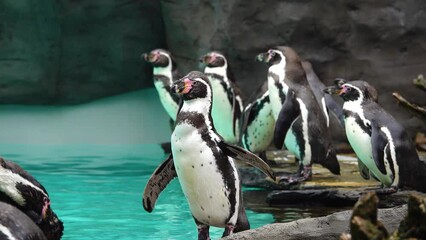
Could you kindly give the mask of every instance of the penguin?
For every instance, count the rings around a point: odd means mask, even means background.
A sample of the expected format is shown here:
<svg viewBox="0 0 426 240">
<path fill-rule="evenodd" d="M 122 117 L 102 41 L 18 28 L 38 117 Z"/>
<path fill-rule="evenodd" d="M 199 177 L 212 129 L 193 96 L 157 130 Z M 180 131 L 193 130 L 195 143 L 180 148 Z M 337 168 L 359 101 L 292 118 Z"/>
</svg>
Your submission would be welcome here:
<svg viewBox="0 0 426 240">
<path fill-rule="evenodd" d="M 159 195 L 171 180 L 177 176 L 198 229 L 198 239 L 209 239 L 209 226 L 225 228 L 223 237 L 250 228 L 243 204 L 241 182 L 234 159 L 250 164 L 258 168 L 275 181 L 274 173 L 266 163 L 254 154 L 242 148 L 226 143 L 216 131 L 211 115 L 212 103 L 212 90 L 207 76 L 200 72 L 194 71 L 189 73 L 183 78 L 175 82 L 173 87 L 183 99 L 183 104 L 177 116 L 176 125 L 171 137 L 172 153 L 154 172 L 147 183 L 143 195 L 143 207 L 147 212 L 151 212 Z"/>
<path fill-rule="evenodd" d="M 25 214 L 15 207 L 6 203 L 0 202 L 0 239 L 4 240 L 13 239 L 20 239 L 43 240 L 47 240 L 45 236 L 39 227 Z"/>
<path fill-rule="evenodd" d="M 417 191 L 426 192 L 426 185 L 423 180 L 426 175 L 426 163 L 420 161 L 414 145 L 404 128 L 388 113 L 378 104 L 375 98 L 376 90 L 372 91 L 373 87 L 364 81 L 346 81 L 343 79 L 335 79 L 335 86 L 327 87 L 324 91 L 329 94 L 337 94 L 344 100 L 343 109 L 346 135 L 350 144 L 357 156 L 368 169 L 374 178 L 378 179 L 385 188 L 385 192 L 395 192 L 401 187 L 405 187 L 417 190 Z"/>
<path fill-rule="evenodd" d="M 239 89 L 234 78 L 227 60 L 224 55 L 216 51 L 212 51 L 201 57 L 199 61 L 205 65 L 204 72 L 208 77 L 210 82 L 213 94 L 213 99 L 212 114 L 213 122 L 217 131 L 224 139 L 227 143 L 234 144 L 238 144 L 240 137 L 240 120 L 243 109 L 243 104 Z"/>
<path fill-rule="evenodd" d="M 34 221 L 43 232 L 47 239 L 52 240 L 60 239 L 63 233 L 63 224 L 51 208 L 49 196 L 45 189 L 37 180 L 15 163 L 0 158 L 0 201 L 13 205 L 23 212 Z"/>
<path fill-rule="evenodd" d="M 271 103 L 269 99 L 269 93 L 268 89 L 267 82 L 265 82 L 260 89 L 256 96 L 245 108 L 243 112 L 242 122 L 241 139 L 242 146 L 249 151 L 260 154 L 265 161 L 266 159 L 265 152 L 272 143 L 275 123 L 275 121 L 272 110 Z"/>
<path fill-rule="evenodd" d="M 257 60 L 266 63 L 270 66 L 268 73 L 268 89 L 273 113 L 276 121 L 274 131 L 274 144 L 278 149 L 282 149 L 284 141 L 287 148 L 300 161 L 299 169 L 296 175 L 281 179 L 285 183 L 289 184 L 296 183 L 307 180 L 312 177 L 312 163 L 319 163 L 336 175 L 340 174 L 340 168 L 335 151 L 331 144 L 331 140 L 323 111 L 316 100 L 315 96 L 311 89 L 307 80 L 306 75 L 302 67 L 300 58 L 292 48 L 279 46 L 264 53 L 257 55 Z"/>
<path fill-rule="evenodd" d="M 176 116 L 179 108 L 180 100 L 175 94 L 171 93 L 171 86 L 174 80 L 179 79 L 180 75 L 177 69 L 177 65 L 172 57 L 171 53 L 163 49 L 153 49 L 150 53 L 146 53 L 142 54 L 142 58 L 153 65 L 153 75 L 154 85 L 156 89 L 159 96 L 160 101 L 163 107 L 172 120 L 172 126 L 176 118 Z"/>
<path fill-rule="evenodd" d="M 318 77 L 313 69 L 312 64 L 308 61 L 302 61 L 302 66 L 306 74 L 306 77 L 311 88 L 314 94 L 316 99 L 324 113 L 325 119 L 326 117 L 327 126 L 330 127 L 330 119 L 329 112 L 331 111 L 335 116 L 338 120 L 342 127 L 344 126 L 343 117 L 343 111 L 341 106 L 337 104 L 335 100 L 329 95 L 324 93 L 323 90 L 326 86 Z"/>
</svg>

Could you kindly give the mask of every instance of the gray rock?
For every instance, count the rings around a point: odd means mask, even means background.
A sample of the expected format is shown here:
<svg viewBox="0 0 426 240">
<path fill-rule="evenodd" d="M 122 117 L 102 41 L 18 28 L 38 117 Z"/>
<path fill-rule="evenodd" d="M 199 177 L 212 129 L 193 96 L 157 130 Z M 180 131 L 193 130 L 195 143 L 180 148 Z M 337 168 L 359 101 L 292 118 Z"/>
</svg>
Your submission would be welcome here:
<svg viewBox="0 0 426 240">
<path fill-rule="evenodd" d="M 246 239 L 244 240 L 257 239 L 279 240 L 283 239 L 290 240 L 294 239 L 315 240 L 319 239 L 324 240 L 333 240 L 338 239 L 341 233 L 345 232 L 349 232 L 349 221 L 351 217 L 352 211 L 341 211 L 324 217 L 303 219 L 287 223 L 278 223 L 266 225 L 262 227 L 234 234 L 222 239 Z M 379 209 L 379 219 L 389 231 L 394 231 L 398 227 L 400 222 L 407 213 L 407 205 L 402 206 L 389 209 Z"/>
<path fill-rule="evenodd" d="M 180 64 L 182 73 L 198 68 L 198 57 L 210 50 L 220 50 L 224 52 L 233 68 L 236 79 L 246 97 L 266 79 L 267 67 L 253 61 L 256 54 L 270 47 L 284 44 L 293 47 L 302 58 L 310 61 L 320 78 L 330 85 L 335 77 L 343 77 L 349 79 L 364 79 L 376 87 L 380 95 L 379 102 L 401 123 L 413 131 L 426 129 L 425 121 L 414 116 L 410 112 L 396 104 L 392 96 L 392 91 L 399 91 L 419 105 L 426 105 L 426 100 L 422 91 L 411 84 L 411 80 L 426 70 L 426 48 L 424 44 L 426 37 L 426 2 L 421 0 L 407 1 L 402 0 L 377 2 L 352 0 L 348 1 L 312 1 L 268 0 L 264 1 L 248 0 L 211 1 L 207 0 L 162 0 L 162 6 L 168 45 Z"/>
</svg>

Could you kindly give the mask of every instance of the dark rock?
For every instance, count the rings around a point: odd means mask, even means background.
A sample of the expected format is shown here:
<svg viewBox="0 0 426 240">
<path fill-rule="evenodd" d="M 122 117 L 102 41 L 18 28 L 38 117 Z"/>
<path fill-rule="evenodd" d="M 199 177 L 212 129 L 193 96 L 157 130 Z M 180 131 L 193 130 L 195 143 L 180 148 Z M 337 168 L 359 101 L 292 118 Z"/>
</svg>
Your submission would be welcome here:
<svg viewBox="0 0 426 240">
<path fill-rule="evenodd" d="M 377 209 L 379 200 L 374 192 L 370 192 L 363 195 L 358 201 L 355 205 L 350 222 L 351 235 L 353 240 L 365 240 L 374 239 L 379 240 L 387 238 L 389 234 L 384 226 L 377 218 L 378 211 Z"/>
<path fill-rule="evenodd" d="M 393 235 L 398 237 L 394 239 L 424 239 L 426 236 L 426 198 L 419 195 L 414 194 L 410 196 L 408 204 L 408 214 L 401 223 L 396 233 Z"/>
<path fill-rule="evenodd" d="M 39 0 L 36 4 L 28 0 L 17 1 L 11 0 L 5 0 L 0 2 L 0 103 L 17 104 L 68 104 L 85 102 L 106 96 L 127 92 L 145 87 L 152 86 L 152 70 L 150 65 L 140 60 L 140 54 L 154 48 L 165 47 L 165 38 L 160 5 L 159 1 L 123 1 L 109 0 L 75 1 L 62 0 L 58 1 L 48 0 Z"/>
<path fill-rule="evenodd" d="M 266 225 L 262 227 L 230 235 L 230 236 L 222 239 L 243 239 L 247 240 L 256 239 L 281 240 L 281 239 L 292 240 L 300 239 L 309 240 L 333 240 L 338 239 L 341 233 L 349 231 L 349 221 L 351 217 L 352 211 L 345 211 L 339 212 L 323 217 L 303 219 L 288 223 L 278 223 Z M 398 227 L 399 222 L 403 219 L 407 212 L 407 206 L 401 206 L 389 209 L 379 209 L 378 213 L 379 219 L 387 229 L 393 231 Z"/>
<path fill-rule="evenodd" d="M 411 80 L 426 70 L 426 47 L 423 42 L 426 37 L 426 2 L 421 0 L 407 1 L 402 0 L 378 2 L 352 0 L 348 1 L 315 1 L 311 0 L 297 1 L 284 0 L 286 1 L 270 0 L 263 1 L 247 0 L 213 1 L 205 0 L 162 0 L 162 6 L 168 45 L 170 50 L 176 57 L 182 72 L 187 72 L 198 68 L 198 57 L 211 50 L 219 50 L 224 52 L 233 68 L 235 76 L 246 98 L 266 80 L 266 67 L 253 61 L 254 56 L 265 49 L 278 45 L 288 45 L 294 48 L 303 59 L 309 60 L 320 78 L 328 84 L 336 77 L 343 77 L 349 79 L 363 79 L 370 82 L 379 91 L 379 103 L 400 122 L 411 131 L 426 130 L 424 122 L 396 104 L 391 93 L 396 90 L 400 90 L 403 96 L 407 96 L 418 105 L 426 105 L 426 101 L 421 90 L 412 85 Z"/>
<path fill-rule="evenodd" d="M 333 189 L 291 190 L 279 190 L 273 191 L 267 195 L 267 202 L 274 205 L 295 204 L 318 204 L 326 206 L 351 206 L 356 203 L 363 193 L 374 191 L 372 188 L 364 189 L 361 188 L 357 189 L 347 190 Z M 380 208 L 388 208 L 402 205 L 407 203 L 410 195 L 418 192 L 412 191 L 398 191 L 397 193 L 391 194 L 384 194 L 378 195 L 380 200 L 379 205 Z M 426 196 L 423 193 L 422 196 Z"/>
<path fill-rule="evenodd" d="M 0 225 L 8 229 L 10 233 L 14 238 L 12 239 L 21 239 L 42 240 L 46 240 L 45 236 L 41 230 L 27 215 L 23 213 L 18 209 L 11 205 L 1 202 L 0 203 Z M 2 229 L 0 229 L 0 239 L 11 239 L 4 235 Z"/>
</svg>

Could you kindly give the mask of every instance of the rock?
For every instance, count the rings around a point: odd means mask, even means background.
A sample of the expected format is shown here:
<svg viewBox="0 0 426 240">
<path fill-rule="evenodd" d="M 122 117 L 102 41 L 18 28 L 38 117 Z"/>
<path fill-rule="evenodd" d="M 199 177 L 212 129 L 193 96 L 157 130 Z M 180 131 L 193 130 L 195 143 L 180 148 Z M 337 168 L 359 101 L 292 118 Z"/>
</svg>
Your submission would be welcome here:
<svg viewBox="0 0 426 240">
<path fill-rule="evenodd" d="M 159 47 L 165 47 L 165 38 L 160 5 L 159 1 L 122 1 L 108 0 L 86 1 L 65 1 L 39 0 L 36 4 L 29 0 L 16 1 L 12 0 L 3 0 L 0 4 L 0 56 L 0 103 L 7 104 L 72 104 L 85 102 L 104 97 L 152 86 L 152 70 L 150 65 L 140 60 L 140 54 Z"/>
<path fill-rule="evenodd" d="M 387 238 L 389 234 L 384 226 L 377 218 L 377 209 L 379 200 L 374 192 L 370 192 L 363 195 L 358 201 L 355 205 L 350 222 L 351 236 L 353 240 L 365 240 L 374 239 L 379 240 Z"/>
<path fill-rule="evenodd" d="M 161 0 L 168 47 L 176 57 L 182 72 L 187 72 L 198 68 L 198 57 L 210 50 L 219 50 L 224 52 L 233 68 L 235 77 L 247 99 L 266 79 L 266 67 L 253 61 L 254 56 L 267 48 L 284 44 L 293 47 L 303 59 L 309 60 L 321 80 L 330 85 L 335 77 L 341 77 L 349 79 L 363 79 L 370 82 L 379 91 L 379 103 L 402 124 L 412 132 L 426 129 L 424 122 L 416 117 L 402 107 L 397 105 L 391 94 L 394 90 L 400 90 L 403 96 L 409 96 L 409 101 L 414 100 L 419 105 L 426 105 L 423 91 L 412 85 L 411 80 L 420 74 L 425 74 L 426 58 L 424 41 L 426 34 L 426 2 L 421 0 L 408 1 L 400 0 L 375 3 L 354 0 L 337 2 L 333 1 L 312 1 L 268 0 L 264 1 L 246 0 L 213 1 L 205 0 Z"/>
<path fill-rule="evenodd" d="M 426 235 L 426 197 L 415 194 L 410 196 L 408 204 L 408 213 L 401 223 L 397 231 L 393 235 L 391 239 L 424 239 Z"/>
<path fill-rule="evenodd" d="M 23 239 L 42 240 L 46 240 L 45 236 L 38 226 L 25 214 L 18 209 L 13 206 L 6 203 L 0 202 L 0 239 Z M 3 233 L 4 229 L 2 228 L 7 228 L 12 236 L 13 238 L 6 237 Z"/>
<path fill-rule="evenodd" d="M 247 240 L 256 239 L 281 240 L 281 239 L 292 240 L 300 239 L 309 240 L 333 240 L 338 239 L 341 233 L 349 231 L 349 222 L 352 212 L 353 211 L 341 211 L 324 217 L 303 219 L 287 223 L 278 223 L 266 225 L 262 227 L 234 234 L 223 239 Z M 402 206 L 389 209 L 379 209 L 378 213 L 379 219 L 384 225 L 388 229 L 393 231 L 397 228 L 399 223 L 404 217 L 407 212 L 407 206 Z"/>
</svg>

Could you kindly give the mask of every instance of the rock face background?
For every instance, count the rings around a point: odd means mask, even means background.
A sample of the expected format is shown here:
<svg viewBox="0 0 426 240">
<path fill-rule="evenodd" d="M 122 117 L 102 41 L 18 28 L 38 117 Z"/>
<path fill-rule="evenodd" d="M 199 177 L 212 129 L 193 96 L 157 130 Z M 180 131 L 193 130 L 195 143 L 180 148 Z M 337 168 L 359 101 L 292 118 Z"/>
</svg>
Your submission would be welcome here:
<svg viewBox="0 0 426 240">
<path fill-rule="evenodd" d="M 151 86 L 150 66 L 140 61 L 140 53 L 159 47 L 167 47 L 175 56 L 182 73 L 199 68 L 198 58 L 209 50 L 221 50 L 228 56 L 230 64 L 246 99 L 266 78 L 267 67 L 253 61 L 255 54 L 277 45 L 290 45 L 305 59 L 310 60 L 319 77 L 328 84 L 336 77 L 367 80 L 378 89 L 380 103 L 410 130 L 426 130 L 425 119 L 420 119 L 398 105 L 391 95 L 392 91 L 400 91 L 402 95 L 420 105 L 426 105 L 426 99 L 423 92 L 412 85 L 411 80 L 420 74 L 426 74 L 426 2 L 422 0 L 370 1 L 350 0 L 346 1 L 238 0 L 219 1 L 199 0 L 128 1 L 108 0 L 82 1 L 78 0 L 21 0 L 2 0 L 0 4 L 0 103 L 41 104 L 66 104 L 81 103 L 105 96 L 112 95 Z"/>
<path fill-rule="evenodd" d="M 319 1 L 307 0 L 301 1 L 249 0 L 212 1 L 206 0 L 170 0 L 161 2 L 169 49 L 176 55 L 181 68 L 185 72 L 198 67 L 197 58 L 211 49 L 221 50 L 227 55 L 238 82 L 247 98 L 266 78 L 267 67 L 253 61 L 256 54 L 276 45 L 285 45 L 292 46 L 302 58 L 311 61 L 315 70 L 321 79 L 329 85 L 336 76 L 351 79 L 365 79 L 375 86 L 380 94 L 379 102 L 403 124 L 413 130 L 426 129 L 425 120 L 414 117 L 411 113 L 397 105 L 391 94 L 397 90 L 420 105 L 426 105 L 425 94 L 410 83 L 418 74 L 426 74 L 426 2 L 421 0 L 413 1 L 382 1 L 378 2 L 364 1 Z"/>
<path fill-rule="evenodd" d="M 73 0 L 1 0 L 0 5 L 0 103 L 29 104 L 66 104 L 86 102 L 95 99 L 145 87 L 152 85 L 149 65 L 141 65 L 140 54 L 153 48 L 165 46 L 165 38 L 160 5 L 159 1 L 132 1 L 98 0 L 89 1 Z"/>
</svg>

